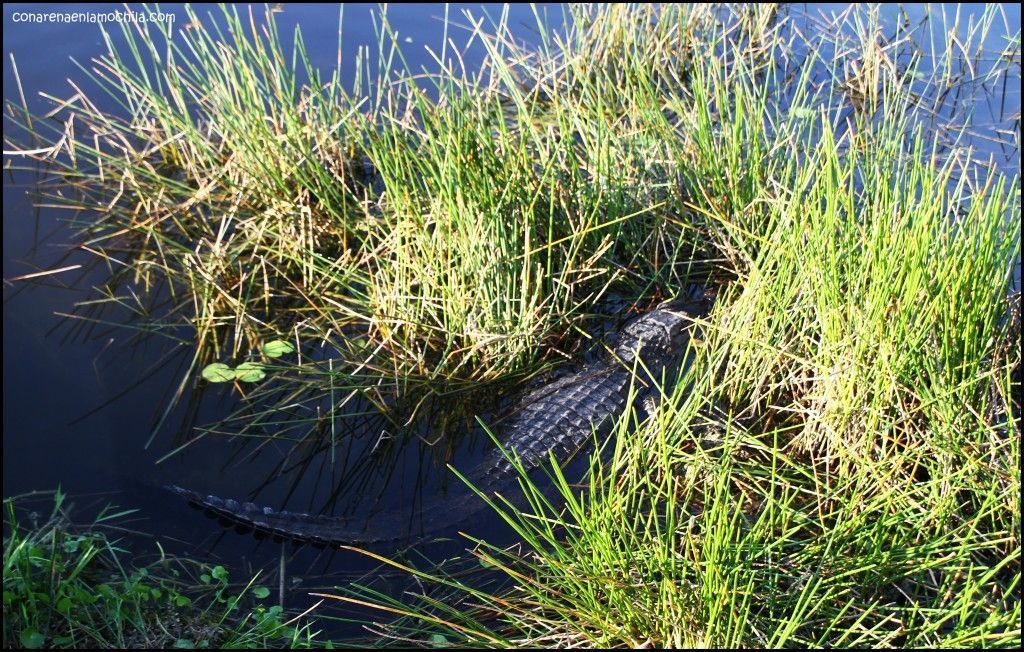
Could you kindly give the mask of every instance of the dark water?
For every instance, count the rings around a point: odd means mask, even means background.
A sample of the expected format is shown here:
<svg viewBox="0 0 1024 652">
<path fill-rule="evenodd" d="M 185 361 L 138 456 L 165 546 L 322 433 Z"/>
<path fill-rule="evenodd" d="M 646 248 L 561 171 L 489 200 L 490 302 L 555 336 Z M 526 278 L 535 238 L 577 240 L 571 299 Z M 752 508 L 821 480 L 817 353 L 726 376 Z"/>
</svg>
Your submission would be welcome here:
<svg viewBox="0 0 1024 652">
<path fill-rule="evenodd" d="M 67 213 L 34 208 L 26 192 L 37 181 L 34 174 L 17 171 L 5 173 L 3 233 L 4 323 L 4 496 L 60 487 L 75 496 L 85 515 L 104 501 L 140 510 L 135 528 L 159 536 L 170 551 L 217 558 L 242 573 L 268 565 L 275 569 L 281 546 L 225 530 L 158 487 L 167 482 L 299 511 L 359 512 L 369 521 L 437 496 L 446 473 L 439 462 L 471 459 L 484 445 L 479 436 L 467 438 L 451 453 L 427 445 L 397 446 L 390 425 L 372 417 L 338 426 L 358 431 L 333 450 L 311 439 L 293 447 L 290 443 L 232 439 L 217 433 L 202 434 L 190 426 L 212 426 L 233 408 L 228 391 L 186 396 L 165 421 L 163 413 L 185 373 L 192 350 L 187 343 L 141 335 L 128 329 L 66 318 L 107 275 L 92 255 L 74 248 L 75 236 L 61 221 Z M 39 114 L 53 107 L 38 96 L 40 92 L 63 98 L 71 95 L 66 78 L 84 79 L 70 57 L 84 64 L 105 50 L 96 25 L 15 23 L 16 12 L 43 10 L 37 4 L 4 6 L 4 53 L 14 55 L 29 107 Z M 979 132 L 995 125 L 1010 134 L 1001 139 L 977 138 L 975 144 L 982 156 L 996 158 L 1000 167 L 1013 173 L 1019 170 L 1020 60 L 1015 81 L 992 81 L 992 91 L 972 108 Z M 286 549 L 291 607 L 310 604 L 305 589 L 340 584 L 372 571 L 377 565 L 353 553 Z M 325 71 L 333 70 L 337 57 L 338 9 L 319 5 L 289 5 L 277 18 L 282 35 L 300 24 L 313 63 Z M 443 34 L 443 5 L 394 5 L 389 14 L 413 68 L 431 65 L 423 44 L 438 48 Z M 350 80 L 357 47 L 375 42 L 371 7 L 357 5 L 344 8 L 342 68 Z M 523 40 L 530 40 L 533 15 L 529 6 L 514 6 L 509 13 Z M 422 551 L 433 559 L 450 556 L 467 546 L 457 541 Z M 4 98 L 15 99 L 19 93 L 9 60 L 5 57 Z M 31 282 L 10 280 L 39 271 L 72 266 L 81 266 Z M 1020 7 L 1007 4 L 1004 12 L 1011 32 L 1020 28 Z M 996 53 L 1003 47 L 1001 17 L 986 48 Z M 499 533 L 501 526 L 482 517 L 477 534 Z M 167 5 L 179 28 L 187 22 L 182 9 Z M 960 9 L 965 30 L 968 14 L 981 8 L 966 5 Z M 46 6 L 55 11 L 79 8 L 80 4 Z M 480 50 L 470 50 L 466 63 L 479 61 Z M 452 18 L 461 17 L 461 6 L 448 8 Z M 450 35 L 460 44 L 466 38 L 456 29 Z M 501 7 L 488 8 L 497 17 Z M 398 578 L 391 589 L 403 588 Z"/>
<path fill-rule="evenodd" d="M 89 289 L 105 280 L 106 270 L 89 254 L 73 248 L 74 234 L 62 222 L 67 212 L 34 208 L 28 193 L 38 176 L 11 170 L 4 177 L 3 274 L 5 281 L 38 271 L 74 266 L 81 267 L 33 281 L 11 281 L 4 284 L 4 496 L 61 487 L 75 499 L 77 516 L 85 520 L 106 502 L 139 510 L 134 528 L 158 536 L 168 552 L 215 559 L 235 570 L 234 579 L 246 580 L 254 569 L 269 567 L 263 581 L 273 585 L 282 546 L 224 529 L 160 487 L 167 482 L 298 511 L 364 514 L 369 528 L 381 514 L 414 514 L 416 506 L 442 495 L 438 485 L 455 479 L 442 470 L 446 451 L 417 441 L 401 447 L 390 423 L 371 417 L 336 424 L 338 440 L 347 442 L 331 451 L 322 441 L 294 446 L 285 442 L 264 443 L 209 433 L 174 455 L 167 455 L 201 434 L 193 427 L 214 425 L 235 407 L 228 391 L 189 392 L 165 421 L 163 414 L 188 367 L 192 347 L 122 328 L 92 324 L 61 315 L 89 313 L 75 304 L 95 297 Z M 15 23 L 16 13 L 43 11 L 39 5 L 4 6 L 4 51 L 13 54 L 30 109 L 38 115 L 53 107 L 37 93 L 70 97 L 67 77 L 83 84 L 84 75 L 69 59 L 85 64 L 105 50 L 97 25 Z M 358 554 L 285 546 L 289 606 L 304 607 L 314 602 L 305 592 L 314 587 L 330 587 L 370 573 L 378 564 Z M 338 54 L 338 8 L 321 5 L 290 5 L 275 17 L 282 35 L 300 25 L 313 65 L 328 73 L 335 68 Z M 412 68 L 431 65 L 424 44 L 439 49 L 444 32 L 442 4 L 392 6 L 388 14 Z M 357 47 L 374 44 L 374 6 L 355 5 L 344 7 L 342 69 L 345 80 L 353 79 Z M 475 16 L 500 16 L 501 6 L 450 5 L 447 12 L 454 22 L 465 24 L 462 7 L 471 8 Z M 421 552 L 433 559 L 452 556 L 467 546 L 464 542 L 441 542 Z M 4 97 L 19 98 L 17 81 L 5 59 Z M 458 459 L 473 458 L 485 442 L 464 437 Z M 511 24 L 532 24 L 530 7 L 511 7 Z M 182 8 L 165 5 L 161 9 L 175 14 L 178 29 L 188 22 Z M 477 45 L 466 53 L 467 66 L 477 65 L 483 54 Z M 448 36 L 461 46 L 468 33 L 450 26 Z M 483 521 L 476 532 L 495 535 L 499 524 Z M 82 11 L 81 5 L 53 5 L 45 10 Z M 126 320 L 130 314 L 104 313 L 112 321 Z M 88 6 L 97 13 L 122 6 Z M 392 590 L 404 589 L 406 580 L 396 579 Z M 144 537 L 134 545 L 146 550 Z"/>
</svg>

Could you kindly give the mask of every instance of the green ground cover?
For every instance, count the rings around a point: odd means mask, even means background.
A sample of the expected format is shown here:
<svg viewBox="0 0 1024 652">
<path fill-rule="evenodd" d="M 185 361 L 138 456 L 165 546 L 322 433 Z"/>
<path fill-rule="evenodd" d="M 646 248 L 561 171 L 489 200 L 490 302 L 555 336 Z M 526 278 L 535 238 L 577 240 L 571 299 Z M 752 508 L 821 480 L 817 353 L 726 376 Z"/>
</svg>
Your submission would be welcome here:
<svg viewBox="0 0 1024 652">
<path fill-rule="evenodd" d="M 280 607 L 259 604 L 271 595 L 269 589 L 259 585 L 255 578 L 243 586 L 231 583 L 226 568 L 167 556 L 156 541 L 149 562 L 122 546 L 127 518 L 134 510 L 103 509 L 88 525 L 74 524 L 66 495 L 58 490 L 47 494 L 4 498 L 3 637 L 5 649 L 214 648 L 319 647 L 308 624 L 287 623 Z"/>
</svg>

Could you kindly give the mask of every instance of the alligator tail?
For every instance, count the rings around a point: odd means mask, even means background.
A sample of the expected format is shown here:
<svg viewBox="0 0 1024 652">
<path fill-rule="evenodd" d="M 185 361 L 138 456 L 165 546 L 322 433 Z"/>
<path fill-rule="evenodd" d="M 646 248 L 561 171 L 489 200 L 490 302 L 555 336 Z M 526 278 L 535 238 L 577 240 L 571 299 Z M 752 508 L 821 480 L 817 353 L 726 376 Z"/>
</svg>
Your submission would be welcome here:
<svg viewBox="0 0 1024 652">
<path fill-rule="evenodd" d="M 182 497 L 195 507 L 224 522 L 262 535 L 308 543 L 317 546 L 343 545 L 391 544 L 418 538 L 463 522 L 486 504 L 471 493 L 436 502 L 422 511 L 418 520 L 428 524 L 422 531 L 411 528 L 409 515 L 387 514 L 375 519 L 373 528 L 369 532 L 365 527 L 365 519 L 328 516 L 272 509 L 213 495 L 203 495 L 198 492 L 175 485 L 166 485 L 167 489 Z M 442 514 L 457 517 L 445 519 L 431 518 Z"/>
<path fill-rule="evenodd" d="M 190 504 L 211 516 L 240 528 L 252 530 L 258 534 L 279 538 L 289 539 L 321 546 L 346 543 L 355 544 L 383 543 L 400 540 L 407 536 L 397 532 L 391 534 L 378 530 L 372 532 L 366 531 L 359 524 L 360 520 L 275 510 L 249 502 L 244 502 L 212 495 L 203 495 L 198 492 L 175 485 L 167 485 L 167 489 L 187 500 Z"/>
</svg>

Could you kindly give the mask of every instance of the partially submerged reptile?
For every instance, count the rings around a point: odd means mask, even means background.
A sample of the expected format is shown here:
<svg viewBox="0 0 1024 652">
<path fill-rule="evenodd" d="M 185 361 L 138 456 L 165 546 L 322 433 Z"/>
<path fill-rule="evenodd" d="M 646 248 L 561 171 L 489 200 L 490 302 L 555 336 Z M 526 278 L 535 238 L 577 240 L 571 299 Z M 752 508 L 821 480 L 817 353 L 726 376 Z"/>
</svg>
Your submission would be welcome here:
<svg viewBox="0 0 1024 652">
<path fill-rule="evenodd" d="M 649 410 L 663 380 L 670 385 L 684 363 L 693 319 L 707 308 L 704 300 L 685 299 L 663 303 L 653 310 L 626 323 L 597 360 L 562 378 L 529 392 L 516 402 L 516 410 L 497 431 L 500 447 L 490 451 L 482 462 L 464 476 L 481 492 L 488 496 L 515 487 L 519 473 L 508 457 L 517 457 L 526 472 L 538 468 L 551 454 L 562 463 L 595 437 L 600 443 L 608 437 L 615 422 L 627 408 L 631 394 L 640 408 Z M 168 487 L 200 508 L 231 523 L 271 535 L 315 544 L 370 543 L 399 540 L 411 536 L 408 531 L 394 531 L 407 518 L 374 518 L 379 527 L 367 532 L 362 519 L 279 511 L 173 486 Z M 426 532 L 446 529 L 462 522 L 487 505 L 474 492 L 466 492 L 457 496 L 440 499 L 422 510 L 421 521 L 430 524 Z"/>
</svg>

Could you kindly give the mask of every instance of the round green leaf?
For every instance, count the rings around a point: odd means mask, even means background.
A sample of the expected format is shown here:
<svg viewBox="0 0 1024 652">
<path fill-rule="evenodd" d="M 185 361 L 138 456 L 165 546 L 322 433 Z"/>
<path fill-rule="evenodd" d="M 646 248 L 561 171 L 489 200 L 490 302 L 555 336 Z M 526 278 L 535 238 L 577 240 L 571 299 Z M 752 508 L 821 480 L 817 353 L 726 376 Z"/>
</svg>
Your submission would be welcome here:
<svg viewBox="0 0 1024 652">
<path fill-rule="evenodd" d="M 43 647 L 46 641 L 45 637 L 40 633 L 33 629 L 28 629 L 21 632 L 20 641 L 23 647 L 27 649 L 37 649 Z"/>
<path fill-rule="evenodd" d="M 254 362 L 244 362 L 237 367 L 234 373 L 234 378 L 243 382 L 257 382 L 263 380 L 266 375 L 262 365 Z"/>
<path fill-rule="evenodd" d="M 253 595 L 258 599 L 264 599 L 270 595 L 270 590 L 265 587 L 260 586 L 253 589 Z"/>
<path fill-rule="evenodd" d="M 294 345 L 287 341 L 283 340 L 274 340 L 264 344 L 262 347 L 262 352 L 267 356 L 271 358 L 277 358 L 287 354 L 292 353 L 295 349 Z"/>
<path fill-rule="evenodd" d="M 202 377 L 206 380 L 213 383 L 229 382 L 235 379 L 236 375 L 235 371 L 226 364 L 217 362 L 207 365 L 202 371 Z"/>
</svg>

